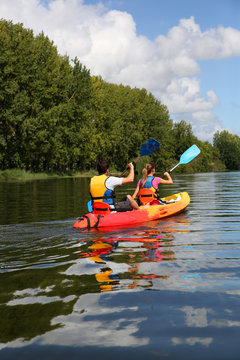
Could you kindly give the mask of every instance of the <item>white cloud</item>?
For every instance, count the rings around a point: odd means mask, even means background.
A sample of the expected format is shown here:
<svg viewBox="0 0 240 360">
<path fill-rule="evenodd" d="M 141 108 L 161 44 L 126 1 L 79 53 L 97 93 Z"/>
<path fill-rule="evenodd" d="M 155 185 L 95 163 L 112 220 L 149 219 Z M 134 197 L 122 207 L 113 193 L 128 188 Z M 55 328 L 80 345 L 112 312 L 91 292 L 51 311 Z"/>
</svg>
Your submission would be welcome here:
<svg viewBox="0 0 240 360">
<path fill-rule="evenodd" d="M 82 63 L 90 69 L 92 74 L 100 75 L 107 81 L 148 89 L 165 104 L 176 119 L 183 118 L 191 123 L 197 136 L 204 139 L 210 139 L 216 128 L 221 130 L 221 124 L 218 118 L 212 112 L 220 100 L 211 88 L 205 97 L 200 91 L 200 82 L 196 77 L 201 71 L 198 61 L 205 59 L 219 59 L 236 56 L 240 56 L 240 31 L 232 28 L 225 28 L 221 26 L 215 29 L 209 29 L 203 32 L 193 18 L 183 19 L 165 35 L 160 35 L 153 41 L 136 34 L 136 25 L 131 15 L 126 12 L 106 9 L 101 3 L 95 6 L 85 5 L 83 0 L 51 0 L 46 8 L 39 0 L 9 0 L 5 2 L 0 2 L 0 17 L 19 22 L 23 22 L 24 26 L 32 28 L 36 34 L 42 31 L 53 40 L 61 54 L 68 54 L 71 58 L 78 57 Z"/>
<path fill-rule="evenodd" d="M 200 81 L 194 78 L 181 77 L 183 78 L 174 78 L 166 88 L 165 93 L 162 98 L 171 110 L 172 113 L 193 112 L 202 110 L 206 110 L 211 111 L 219 102 L 217 97 L 215 93 L 211 90 L 207 92 L 208 98 L 203 98 L 200 91 Z"/>
<path fill-rule="evenodd" d="M 209 59 L 221 59 L 236 56 L 240 56 L 240 49 L 239 45 L 240 35 L 240 31 L 237 30 L 230 27 L 226 28 L 220 26 L 216 29 L 210 29 L 202 32 L 199 25 L 195 23 L 194 17 L 193 16 L 188 19 L 181 19 L 178 26 L 173 27 L 166 36 L 161 35 L 155 40 L 159 47 L 164 49 L 166 56 L 178 56 L 182 52 L 189 58 L 198 60 Z"/>
<path fill-rule="evenodd" d="M 204 140 L 212 141 L 213 134 L 217 131 L 223 130 L 222 125 L 217 116 L 213 112 L 214 108 L 219 104 L 219 100 L 214 91 L 210 90 L 207 93 L 207 97 L 203 97 L 200 90 L 200 81 L 194 78 L 181 77 L 183 78 L 174 78 L 168 86 L 166 87 L 164 95 L 162 95 L 162 100 L 168 107 L 171 113 L 174 114 L 174 120 L 177 121 L 184 120 L 192 124 L 193 133 L 199 137 L 199 139 Z"/>
<path fill-rule="evenodd" d="M 209 111 L 206 111 L 202 110 L 204 111 L 199 111 L 190 113 L 186 113 L 178 114 L 174 115 L 174 120 L 177 121 L 185 120 L 187 122 L 191 123 L 193 131 L 194 134 L 200 139 L 204 141 L 206 141 L 206 140 L 211 142 L 213 138 L 213 134 L 217 131 L 222 131 L 223 129 L 222 125 L 217 116 L 213 113 Z"/>
</svg>

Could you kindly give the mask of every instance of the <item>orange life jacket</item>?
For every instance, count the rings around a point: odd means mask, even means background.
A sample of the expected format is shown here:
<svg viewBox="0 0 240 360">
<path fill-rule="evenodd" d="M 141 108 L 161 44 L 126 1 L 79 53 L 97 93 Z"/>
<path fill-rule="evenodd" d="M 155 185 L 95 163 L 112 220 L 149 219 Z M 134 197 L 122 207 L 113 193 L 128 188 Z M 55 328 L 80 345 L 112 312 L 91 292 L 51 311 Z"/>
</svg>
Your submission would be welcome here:
<svg viewBox="0 0 240 360">
<path fill-rule="evenodd" d="M 102 215 L 109 214 L 111 210 L 110 205 L 104 202 L 95 202 L 92 204 L 93 212 L 98 215 Z"/>
<path fill-rule="evenodd" d="M 138 197 L 141 203 L 142 204 L 144 205 L 149 203 L 153 201 L 154 200 L 158 199 L 158 189 L 155 189 L 152 184 L 154 177 L 152 176 L 148 176 L 147 180 L 143 186 L 142 185 L 142 178 L 140 181 L 140 189 L 138 195 Z"/>
<path fill-rule="evenodd" d="M 142 205 L 148 204 L 148 203 L 152 202 L 152 201 L 157 199 L 156 192 L 153 191 L 153 190 L 146 188 L 141 188 L 139 191 L 138 195 L 138 199 L 139 199 Z"/>
</svg>

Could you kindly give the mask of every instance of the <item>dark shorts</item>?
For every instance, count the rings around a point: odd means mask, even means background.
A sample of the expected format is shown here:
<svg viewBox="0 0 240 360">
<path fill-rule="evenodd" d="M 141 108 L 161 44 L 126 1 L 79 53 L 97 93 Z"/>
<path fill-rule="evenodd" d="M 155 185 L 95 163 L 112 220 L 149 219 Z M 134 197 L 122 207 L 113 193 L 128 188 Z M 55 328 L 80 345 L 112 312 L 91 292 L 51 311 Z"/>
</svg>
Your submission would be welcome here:
<svg viewBox="0 0 240 360">
<path fill-rule="evenodd" d="M 124 197 L 124 198 L 119 201 L 119 202 L 115 204 L 115 210 L 118 212 L 131 211 L 132 209 L 131 203 L 127 196 Z"/>
</svg>

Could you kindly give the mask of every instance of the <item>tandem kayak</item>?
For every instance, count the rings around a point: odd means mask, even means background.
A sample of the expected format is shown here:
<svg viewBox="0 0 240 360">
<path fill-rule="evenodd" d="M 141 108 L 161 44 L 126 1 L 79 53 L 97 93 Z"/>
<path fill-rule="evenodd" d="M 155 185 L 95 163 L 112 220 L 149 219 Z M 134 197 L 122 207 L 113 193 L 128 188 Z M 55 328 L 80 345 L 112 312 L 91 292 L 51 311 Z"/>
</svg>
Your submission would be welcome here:
<svg viewBox="0 0 240 360">
<path fill-rule="evenodd" d="M 113 212 L 108 214 L 102 215 L 95 214 L 92 212 L 85 215 L 81 217 L 74 223 L 73 227 L 79 229 L 87 229 L 109 227 L 118 227 L 131 225 L 143 223 L 149 221 L 156 220 L 170 216 L 178 213 L 182 211 L 187 207 L 190 202 L 190 198 L 187 192 L 183 192 L 181 193 L 175 194 L 161 199 L 166 200 L 172 202 L 167 204 L 161 205 L 153 205 L 147 208 L 142 207 L 141 205 L 140 209 L 124 212 Z"/>
</svg>

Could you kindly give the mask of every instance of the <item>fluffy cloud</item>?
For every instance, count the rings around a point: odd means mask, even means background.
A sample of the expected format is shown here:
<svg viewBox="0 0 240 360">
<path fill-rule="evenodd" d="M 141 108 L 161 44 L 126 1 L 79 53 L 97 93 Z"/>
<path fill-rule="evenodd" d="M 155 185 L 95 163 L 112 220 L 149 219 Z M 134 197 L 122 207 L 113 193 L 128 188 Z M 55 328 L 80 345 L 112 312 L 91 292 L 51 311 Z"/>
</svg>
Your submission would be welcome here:
<svg viewBox="0 0 240 360">
<path fill-rule="evenodd" d="M 187 122 L 191 123 L 193 131 L 194 134 L 198 136 L 199 139 L 211 141 L 214 133 L 217 131 L 219 131 L 223 130 L 222 126 L 219 120 L 215 114 L 209 111 L 202 110 L 202 111 L 191 112 L 185 113 L 178 113 L 174 116 L 174 120 L 177 121 L 185 120 Z"/>
<path fill-rule="evenodd" d="M 156 39 L 156 42 L 160 48 L 164 49 L 164 53 L 166 57 L 178 56 L 183 54 L 188 58 L 195 60 L 217 59 L 221 59 L 236 56 L 240 56 L 240 49 L 239 45 L 240 35 L 239 31 L 230 27 L 226 28 L 220 26 L 216 29 L 210 29 L 202 32 L 199 25 L 195 23 L 194 17 L 190 17 L 189 19 L 181 19 L 178 26 L 173 27 L 168 33 L 166 37 L 161 35 Z"/>
<path fill-rule="evenodd" d="M 162 99 L 164 103 L 168 103 L 169 108 L 171 108 L 173 113 L 177 114 L 178 113 L 186 112 L 191 113 L 197 112 L 201 110 L 210 111 L 219 103 L 218 99 L 214 91 L 210 90 L 207 93 L 208 98 L 202 98 L 200 90 L 200 81 L 195 78 L 180 77 L 182 78 L 174 78 L 165 89 L 165 94 L 162 95 Z"/>
<path fill-rule="evenodd" d="M 205 59 L 219 59 L 236 56 L 240 56 L 240 31 L 230 28 L 219 27 L 202 32 L 192 16 L 188 19 L 181 19 L 178 25 L 169 30 L 167 35 L 160 35 L 153 41 L 136 34 L 136 25 L 131 15 L 125 12 L 106 9 L 101 3 L 95 6 L 85 5 L 83 0 L 52 0 L 46 5 L 36 0 L 9 0 L 0 4 L 0 11 L 1 17 L 18 22 L 23 22 L 24 26 L 32 28 L 36 34 L 42 31 L 53 40 L 61 54 L 68 54 L 71 58 L 78 57 L 82 63 L 90 69 L 92 74 L 101 75 L 106 81 L 125 84 L 135 87 L 145 88 L 166 104 L 176 120 L 180 118 L 188 121 L 192 124 L 196 135 L 203 139 L 211 139 L 215 129 L 221 129 L 221 124 L 218 118 L 212 112 L 219 101 L 217 96 L 213 90 L 209 89 L 207 96 L 202 96 L 200 82 L 196 77 L 201 71 L 198 61 Z"/>
</svg>

